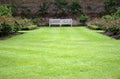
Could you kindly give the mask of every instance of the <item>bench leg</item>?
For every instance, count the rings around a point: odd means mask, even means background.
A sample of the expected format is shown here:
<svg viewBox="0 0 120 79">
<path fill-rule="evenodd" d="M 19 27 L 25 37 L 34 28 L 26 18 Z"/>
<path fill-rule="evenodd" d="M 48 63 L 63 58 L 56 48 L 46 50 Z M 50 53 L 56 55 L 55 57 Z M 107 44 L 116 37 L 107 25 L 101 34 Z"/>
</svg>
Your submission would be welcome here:
<svg viewBox="0 0 120 79">
<path fill-rule="evenodd" d="M 60 26 L 61 28 L 61 23 Z"/>
<path fill-rule="evenodd" d="M 49 23 L 49 28 L 51 26 Z"/>
</svg>

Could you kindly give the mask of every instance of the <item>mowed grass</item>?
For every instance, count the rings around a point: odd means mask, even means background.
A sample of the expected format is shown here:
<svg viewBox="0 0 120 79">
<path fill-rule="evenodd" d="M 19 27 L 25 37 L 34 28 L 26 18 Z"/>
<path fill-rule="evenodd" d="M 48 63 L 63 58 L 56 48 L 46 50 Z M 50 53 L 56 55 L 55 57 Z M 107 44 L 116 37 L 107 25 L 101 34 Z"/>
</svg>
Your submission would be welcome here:
<svg viewBox="0 0 120 79">
<path fill-rule="evenodd" d="M 111 38 L 103 35 L 95 31 L 90 30 L 84 27 L 62 27 L 60 28 L 54 27 L 50 28 L 41 28 L 36 30 L 25 32 L 24 34 L 13 37 L 9 39 L 0 41 L 0 79 L 120 79 L 120 41 Z"/>
</svg>

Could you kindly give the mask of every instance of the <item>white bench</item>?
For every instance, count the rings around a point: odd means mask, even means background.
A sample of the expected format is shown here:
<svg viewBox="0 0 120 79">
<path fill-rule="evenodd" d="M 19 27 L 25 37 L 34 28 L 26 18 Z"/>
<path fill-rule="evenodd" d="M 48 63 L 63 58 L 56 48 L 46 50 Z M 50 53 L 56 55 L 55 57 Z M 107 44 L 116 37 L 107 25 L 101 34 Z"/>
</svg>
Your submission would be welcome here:
<svg viewBox="0 0 120 79">
<path fill-rule="evenodd" d="M 71 25 L 72 27 L 72 19 L 49 19 L 49 27 L 52 25 L 61 25 L 59 26 L 66 25 Z"/>
</svg>

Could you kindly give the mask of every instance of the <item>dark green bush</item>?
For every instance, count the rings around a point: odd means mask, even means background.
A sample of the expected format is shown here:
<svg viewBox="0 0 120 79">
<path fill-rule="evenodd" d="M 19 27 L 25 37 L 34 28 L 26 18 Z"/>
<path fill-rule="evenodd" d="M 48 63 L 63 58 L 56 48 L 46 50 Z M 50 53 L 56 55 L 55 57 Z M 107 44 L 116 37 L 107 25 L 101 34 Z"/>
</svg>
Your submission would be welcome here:
<svg viewBox="0 0 120 79">
<path fill-rule="evenodd" d="M 118 19 L 120 19 L 120 6 L 117 10 L 117 12 L 115 12 L 113 16 L 115 20 Z"/>
<path fill-rule="evenodd" d="M 56 12 L 57 11 L 56 13 L 61 13 L 62 15 L 62 16 L 67 14 L 69 10 L 68 10 L 67 6 L 68 8 L 68 2 L 65 0 L 55 0 L 55 4 L 57 8 Z"/>
<path fill-rule="evenodd" d="M 17 6 L 19 5 L 13 4 L 12 4 L 8 7 L 11 7 L 11 10 L 13 14 L 17 12 L 19 7 Z"/>
<path fill-rule="evenodd" d="M 5 5 L 0 5 L 0 16 L 6 16 L 11 17 L 12 15 L 12 13 L 11 8 Z"/>
<path fill-rule="evenodd" d="M 41 18 L 36 18 L 32 20 L 34 24 L 38 25 L 41 21 Z"/>
<path fill-rule="evenodd" d="M 110 21 L 115 19 L 110 15 L 106 15 L 102 17 L 102 20 L 106 21 Z"/>
<path fill-rule="evenodd" d="M 110 33 L 114 35 L 116 35 L 120 34 L 120 26 L 110 26 L 112 27 L 107 27 L 106 26 L 105 31 Z"/>
<path fill-rule="evenodd" d="M 89 4 L 87 7 L 87 10 L 92 10 L 92 8 Z"/>
<path fill-rule="evenodd" d="M 22 27 L 21 24 L 16 21 L 15 20 L 14 27 L 14 32 L 16 32 L 20 30 L 21 30 Z"/>
<path fill-rule="evenodd" d="M 46 21 L 45 26 L 49 26 L 49 22 L 47 22 Z"/>
<path fill-rule="evenodd" d="M 6 22 L 4 22 L 0 24 L 1 29 L 0 32 L 1 36 L 4 35 L 2 36 L 7 35 L 13 32 L 13 30 L 12 25 Z"/>
<path fill-rule="evenodd" d="M 68 4 L 69 3 L 65 0 L 55 0 L 55 4 L 58 8 L 62 8 Z"/>
<path fill-rule="evenodd" d="M 39 14 L 40 15 L 44 15 L 48 13 L 48 11 L 50 3 L 48 2 L 42 2 L 39 7 L 38 15 Z"/>
<path fill-rule="evenodd" d="M 70 12 L 73 13 L 82 13 L 82 8 L 79 2 L 75 0 L 73 0 L 71 4 L 70 5 Z"/>
<path fill-rule="evenodd" d="M 115 12 L 116 11 L 116 7 L 117 3 L 116 0 L 106 0 L 104 4 L 106 14 L 111 14 Z"/>
<path fill-rule="evenodd" d="M 25 17 L 29 17 L 31 12 L 31 11 L 28 7 L 22 6 L 20 7 L 21 15 Z"/>
<path fill-rule="evenodd" d="M 89 17 L 85 15 L 81 15 L 80 20 L 80 21 L 84 26 Z"/>
</svg>

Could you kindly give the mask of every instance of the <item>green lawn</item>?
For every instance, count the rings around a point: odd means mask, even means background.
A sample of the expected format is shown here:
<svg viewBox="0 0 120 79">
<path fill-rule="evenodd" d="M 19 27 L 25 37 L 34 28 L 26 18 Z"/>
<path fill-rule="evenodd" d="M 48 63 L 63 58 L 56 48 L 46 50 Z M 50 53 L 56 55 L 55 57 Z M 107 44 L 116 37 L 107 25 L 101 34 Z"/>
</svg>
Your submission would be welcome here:
<svg viewBox="0 0 120 79">
<path fill-rule="evenodd" d="M 110 38 L 101 34 L 96 31 L 93 31 L 83 27 L 65 27 L 59 28 L 55 27 L 49 28 L 45 27 L 47 28 L 41 28 L 36 30 L 25 32 L 24 34 L 13 37 L 9 39 L 0 41 L 0 79 L 120 79 L 120 41 Z"/>
</svg>

